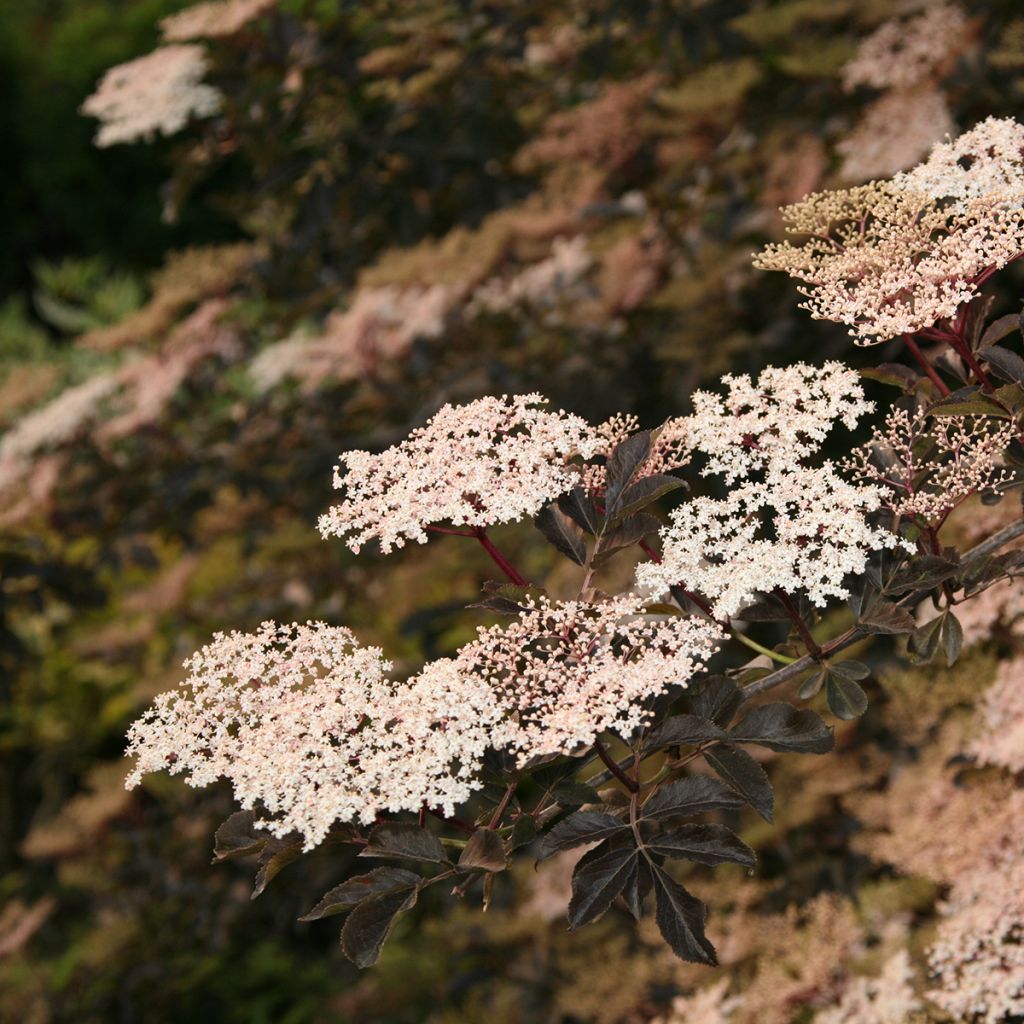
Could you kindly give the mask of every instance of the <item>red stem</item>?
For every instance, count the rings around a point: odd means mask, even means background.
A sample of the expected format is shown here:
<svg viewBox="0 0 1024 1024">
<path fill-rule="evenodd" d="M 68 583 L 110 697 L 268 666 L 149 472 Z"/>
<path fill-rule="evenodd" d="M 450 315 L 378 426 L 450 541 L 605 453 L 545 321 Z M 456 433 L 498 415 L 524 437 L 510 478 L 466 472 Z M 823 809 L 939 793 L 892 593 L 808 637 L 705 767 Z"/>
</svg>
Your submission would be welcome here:
<svg viewBox="0 0 1024 1024">
<path fill-rule="evenodd" d="M 487 535 L 484 528 L 478 526 L 473 534 L 496 564 L 513 584 L 520 586 L 529 586 L 528 582 L 496 547 Z"/>
<path fill-rule="evenodd" d="M 937 388 L 942 396 L 947 396 L 951 393 L 948 387 L 931 364 L 926 358 L 912 336 L 904 333 L 903 339 L 912 356 Z"/>
<path fill-rule="evenodd" d="M 811 634 L 798 610 L 787 595 L 780 590 L 776 590 L 775 594 L 783 605 L 792 622 L 811 656 L 817 660 L 822 657 L 822 650 Z"/>
<path fill-rule="evenodd" d="M 594 739 L 594 747 L 600 758 L 612 775 L 622 783 L 629 791 L 634 793 L 638 791 L 640 787 L 636 780 L 630 778 L 620 767 L 610 755 L 598 737 Z"/>
<path fill-rule="evenodd" d="M 985 372 L 980 365 L 962 336 L 954 333 L 947 336 L 950 345 L 961 357 L 974 373 L 985 392 L 992 393 L 994 388 Z"/>
</svg>

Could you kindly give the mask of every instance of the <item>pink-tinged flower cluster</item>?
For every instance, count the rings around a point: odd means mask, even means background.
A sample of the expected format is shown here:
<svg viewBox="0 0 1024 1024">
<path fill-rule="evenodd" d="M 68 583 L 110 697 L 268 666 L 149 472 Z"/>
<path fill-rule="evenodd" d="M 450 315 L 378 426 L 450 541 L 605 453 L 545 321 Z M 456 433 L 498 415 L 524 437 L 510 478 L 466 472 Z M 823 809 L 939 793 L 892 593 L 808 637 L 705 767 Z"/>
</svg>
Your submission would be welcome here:
<svg viewBox="0 0 1024 1024">
<path fill-rule="evenodd" d="M 635 479 L 658 474 L 663 474 L 685 466 L 690 459 L 691 449 L 687 433 L 689 421 L 688 417 L 673 417 L 652 431 L 651 449 L 647 457 L 634 475 Z M 593 429 L 593 435 L 600 440 L 595 454 L 606 459 L 616 446 L 640 430 L 639 420 L 635 415 L 618 413 Z M 585 467 L 583 473 L 583 481 L 588 490 L 596 494 L 602 493 L 605 483 L 605 466 L 599 462 Z"/>
<path fill-rule="evenodd" d="M 946 919 L 940 924 L 936 940 L 927 953 L 934 986 L 927 994 L 929 998 L 954 1018 L 979 1024 L 1002 1024 L 1024 1017 L 1024 850 L 1018 849 L 995 864 L 989 858 L 957 881 L 944 908 Z"/>
<path fill-rule="evenodd" d="M 276 0 L 208 0 L 185 9 L 162 20 L 160 26 L 165 42 L 184 42 L 197 39 L 222 37 L 234 35 L 261 14 L 276 5 Z"/>
<path fill-rule="evenodd" d="M 521 763 L 542 755 L 576 752 L 608 729 L 626 737 L 649 718 L 651 700 L 672 685 L 685 686 L 725 638 L 718 626 L 705 620 L 681 616 L 657 617 L 645 614 L 645 603 L 634 595 L 621 595 L 599 604 L 576 601 L 554 603 L 544 598 L 529 606 L 511 623 L 478 630 L 478 638 L 461 649 L 456 658 L 462 672 L 484 680 L 492 691 L 494 703 L 505 709 L 505 719 L 494 731 L 495 746 L 515 751 Z"/>
<path fill-rule="evenodd" d="M 147 773 L 162 770 L 184 774 L 186 783 L 200 787 L 226 777 L 242 806 L 266 812 L 261 824 L 277 835 L 300 833 L 308 850 L 322 841 L 335 822 L 373 822 L 380 813 L 419 810 L 424 804 L 451 812 L 471 794 L 497 712 L 489 687 L 460 671 L 452 659 L 433 662 L 414 678 L 398 682 L 386 677 L 391 667 L 376 647 L 360 647 L 350 630 L 314 622 L 283 627 L 267 621 L 255 634 L 219 634 L 185 663 L 190 675 L 177 689 L 163 694 L 129 732 L 128 754 L 139 759 L 126 784 L 131 788 Z"/>
<path fill-rule="evenodd" d="M 1002 467 L 1002 454 L 1014 436 L 1013 426 L 985 417 L 952 417 L 930 418 L 920 412 L 912 414 L 905 409 L 894 408 L 887 416 L 884 426 L 875 429 L 868 443 L 856 449 L 844 464 L 856 479 L 879 486 L 884 508 L 901 517 L 920 517 L 931 522 L 940 519 L 972 494 L 997 487 L 1008 479 L 1008 472 Z"/>
<path fill-rule="evenodd" d="M 816 318 L 846 324 L 859 343 L 870 344 L 902 334 L 926 330 L 943 321 L 953 320 L 989 276 L 1024 253 L 1024 179 L 1021 156 L 1024 146 L 1024 128 L 1011 119 L 989 119 L 950 143 L 939 144 L 923 164 L 888 181 L 870 183 L 845 190 L 815 194 L 782 210 L 790 232 L 803 240 L 769 245 L 755 259 L 755 267 L 785 271 L 797 280 L 806 299 L 802 306 Z"/>
<path fill-rule="evenodd" d="M 835 360 L 816 367 L 801 363 L 785 367 L 767 367 L 755 381 L 747 374 L 724 375 L 725 396 L 700 390 L 693 394 L 694 414 L 686 419 L 686 432 L 693 449 L 709 457 L 706 474 L 721 474 L 729 484 L 774 464 L 796 463 L 816 453 L 836 422 L 853 430 L 861 416 L 872 411 L 875 405 L 865 399 L 857 373 Z"/>
<path fill-rule="evenodd" d="M 923 1008 L 923 1003 L 917 996 L 913 987 L 914 971 L 907 951 L 901 950 L 887 960 L 876 977 L 856 977 L 847 985 L 839 1005 L 825 1010 L 814 1018 L 815 1024 L 905 1024 L 912 1019 L 915 1012 Z"/>
<path fill-rule="evenodd" d="M 202 47 L 194 44 L 162 46 L 149 54 L 108 70 L 95 91 L 82 103 L 82 112 L 98 119 L 102 124 L 94 142 L 100 147 L 152 138 L 158 133 L 171 135 L 182 129 L 191 117 L 208 117 L 220 110 L 221 92 L 202 81 L 209 64 Z"/>
<path fill-rule="evenodd" d="M 745 376 L 724 378 L 730 390 L 724 399 L 700 392 L 695 398 L 696 413 L 689 418 L 688 434 L 694 450 L 709 457 L 704 475 L 722 475 L 727 486 L 725 498 L 698 496 L 674 509 L 669 526 L 662 531 L 662 561 L 642 564 L 636 572 L 641 591 L 657 595 L 678 584 L 709 599 L 716 617 L 731 617 L 758 592 L 805 593 L 814 604 L 823 605 L 828 598 L 846 596 L 846 576 L 863 572 L 870 551 L 896 543 L 893 534 L 870 525 L 867 516 L 879 506 L 878 489 L 846 482 L 829 462 L 807 466 L 806 461 L 817 453 L 831 426 L 838 421 L 852 428 L 860 416 L 871 409 L 854 373 L 832 362 L 819 370 L 801 364 L 782 370 L 770 368 L 755 383 Z"/>
<path fill-rule="evenodd" d="M 980 705 L 980 715 L 983 725 L 982 733 L 973 741 L 969 751 L 981 765 L 991 765 L 1006 768 L 1013 772 L 1024 772 L 1024 658 L 1000 663 L 994 684 L 986 691 Z"/>
<path fill-rule="evenodd" d="M 960 200 L 959 208 L 968 209 L 971 201 L 984 200 L 1020 203 L 1024 198 L 1024 126 L 1013 119 L 989 117 L 955 139 L 935 145 L 927 160 L 907 173 L 897 176 L 896 182 L 909 192 L 940 200 Z"/>
<path fill-rule="evenodd" d="M 927 85 L 907 91 L 890 91 L 866 107 L 861 118 L 851 132 L 836 144 L 836 150 L 842 159 L 840 175 L 847 182 L 865 182 L 872 179 L 889 177 L 914 165 L 930 152 L 934 145 L 953 133 L 955 127 L 945 95 L 933 86 Z"/>
<path fill-rule="evenodd" d="M 535 514 L 545 504 L 580 483 L 580 468 L 571 461 L 576 455 L 589 459 L 602 444 L 582 418 L 542 408 L 546 401 L 538 393 L 518 396 L 486 397 L 462 406 L 445 405 L 425 426 L 412 432 L 407 439 L 383 452 L 351 451 L 342 456 L 335 474 L 335 486 L 343 492 L 343 501 L 321 517 L 319 525 L 322 535 L 346 537 L 353 552 L 375 537 L 385 553 L 410 541 L 425 542 L 429 525 L 447 523 L 455 526 L 482 527 L 514 521 Z"/>
<path fill-rule="evenodd" d="M 878 89 L 908 89 L 933 75 L 962 45 L 967 21 L 965 13 L 959 5 L 941 2 L 930 5 L 924 12 L 906 20 L 894 19 L 886 22 L 861 43 L 856 54 L 843 68 L 843 81 L 847 90 L 866 85 Z"/>
</svg>

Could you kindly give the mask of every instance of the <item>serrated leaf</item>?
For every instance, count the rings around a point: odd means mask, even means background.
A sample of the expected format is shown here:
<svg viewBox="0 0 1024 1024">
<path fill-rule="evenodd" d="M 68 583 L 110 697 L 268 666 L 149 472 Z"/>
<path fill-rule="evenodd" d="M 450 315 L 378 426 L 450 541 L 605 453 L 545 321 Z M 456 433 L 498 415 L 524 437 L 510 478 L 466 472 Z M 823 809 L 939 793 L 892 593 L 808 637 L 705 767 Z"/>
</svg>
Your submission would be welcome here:
<svg viewBox="0 0 1024 1024">
<path fill-rule="evenodd" d="M 310 911 L 299 919 L 302 923 L 317 920 L 343 912 L 368 899 L 399 890 L 413 888 L 419 884 L 421 878 L 414 873 L 402 868 L 388 866 L 376 868 L 365 874 L 353 877 L 328 891 Z"/>
<path fill-rule="evenodd" d="M 418 895 L 417 888 L 410 891 L 401 890 L 361 902 L 349 915 L 345 922 L 341 935 L 342 949 L 346 956 L 360 968 L 370 967 L 376 962 L 398 916 L 415 905 Z"/>
<path fill-rule="evenodd" d="M 631 843 L 606 840 L 596 848 L 587 852 L 576 865 L 572 878 L 572 895 L 568 910 L 570 931 L 594 920 L 606 911 L 626 885 L 631 875 L 636 869 L 637 848 Z"/>
<path fill-rule="evenodd" d="M 916 622 L 913 617 L 908 611 L 892 602 L 878 601 L 865 611 L 858 623 L 863 631 L 870 634 L 895 635 L 910 633 L 916 628 Z"/>
<path fill-rule="evenodd" d="M 558 785 L 554 788 L 552 795 L 555 801 L 562 806 L 567 807 L 601 802 L 601 797 L 594 788 L 584 783 L 569 781 Z"/>
<path fill-rule="evenodd" d="M 659 530 L 662 524 L 658 517 L 645 513 L 639 513 L 624 520 L 613 530 L 602 535 L 596 549 L 593 564 L 598 565 L 602 563 L 615 552 L 639 543 L 644 537 Z"/>
<path fill-rule="evenodd" d="M 958 390 L 934 403 L 928 410 L 928 415 L 941 416 L 985 415 L 1006 418 L 1006 412 L 998 403 L 981 392 L 980 388 L 969 386 Z"/>
<path fill-rule="evenodd" d="M 554 503 L 542 509 L 534 518 L 534 524 L 546 539 L 561 553 L 580 566 L 586 563 L 587 552 L 582 530 L 571 518 L 560 510 Z"/>
<path fill-rule="evenodd" d="M 605 508 L 608 516 L 614 516 L 618 510 L 618 505 L 622 495 L 650 453 L 652 441 L 650 431 L 641 431 L 617 445 L 610 454 L 606 466 Z"/>
<path fill-rule="evenodd" d="M 1024 383 L 1024 359 L 1011 350 L 993 345 L 984 350 L 983 356 L 995 376 L 1011 383 Z"/>
<path fill-rule="evenodd" d="M 1008 314 L 997 319 L 988 325 L 981 337 L 979 348 L 984 350 L 994 345 L 1015 331 L 1020 329 L 1020 314 Z"/>
<path fill-rule="evenodd" d="M 1018 381 L 1000 386 L 990 396 L 1013 414 L 1019 413 L 1024 406 L 1024 389 Z"/>
<path fill-rule="evenodd" d="M 560 510 L 584 530 L 590 534 L 595 535 L 600 532 L 600 517 L 596 505 L 583 487 L 578 487 L 556 499 Z"/>
<path fill-rule="evenodd" d="M 653 853 L 673 859 L 682 859 L 712 866 L 727 863 L 738 863 L 751 868 L 756 864 L 756 856 L 753 850 L 730 829 L 720 824 L 689 824 L 661 833 L 645 843 L 646 848 Z"/>
<path fill-rule="evenodd" d="M 414 824 L 396 823 L 385 823 L 375 827 L 370 833 L 368 845 L 359 853 L 360 857 L 396 857 L 434 863 L 442 863 L 448 860 L 445 850 L 438 838 L 425 829 Z"/>
<path fill-rule="evenodd" d="M 730 745 L 720 744 L 704 750 L 704 758 L 711 768 L 750 804 L 759 815 L 769 822 L 773 821 L 773 792 L 767 776 L 761 767 L 747 752 Z"/>
<path fill-rule="evenodd" d="M 908 639 L 908 653 L 916 664 L 922 664 L 930 662 L 937 652 L 940 640 L 940 631 L 942 623 L 942 615 L 919 627 Z"/>
<path fill-rule="evenodd" d="M 710 720 L 723 727 L 730 721 L 743 702 L 743 698 L 736 685 L 732 680 L 724 676 L 708 676 L 699 689 L 689 691 L 685 698 L 692 714 Z"/>
<path fill-rule="evenodd" d="M 496 831 L 486 828 L 480 828 L 471 835 L 458 860 L 458 867 L 466 869 L 480 869 L 492 872 L 503 871 L 507 866 L 507 858 L 502 840 Z"/>
<path fill-rule="evenodd" d="M 714 948 L 706 937 L 704 927 L 708 910 L 703 903 L 688 892 L 660 867 L 653 867 L 653 886 L 656 898 L 656 921 L 663 937 L 678 957 L 686 961 L 713 965 L 717 964 L 717 956 Z"/>
<path fill-rule="evenodd" d="M 910 392 L 915 389 L 921 378 L 908 367 L 901 364 L 889 363 L 883 363 L 876 367 L 861 369 L 859 373 L 861 377 L 899 388 L 905 392 Z"/>
<path fill-rule="evenodd" d="M 265 891 L 266 887 L 281 870 L 300 856 L 302 852 L 302 843 L 297 840 L 283 840 L 275 838 L 267 842 L 260 853 L 257 871 L 254 882 L 254 890 L 250 898 L 255 899 Z"/>
<path fill-rule="evenodd" d="M 215 832 L 214 862 L 236 858 L 259 852 L 271 838 L 271 834 L 255 827 L 255 813 L 249 809 L 232 813 Z"/>
<path fill-rule="evenodd" d="M 939 555 L 920 555 L 906 562 L 893 576 L 885 588 L 887 592 L 898 594 L 912 591 L 932 589 L 957 574 L 960 567 L 959 562 Z"/>
<path fill-rule="evenodd" d="M 955 663 L 959 656 L 962 648 L 964 636 L 962 627 L 957 618 L 952 612 L 947 610 L 942 617 L 939 640 L 946 658 L 947 667 L 951 667 Z"/>
<path fill-rule="evenodd" d="M 536 823 L 531 814 L 521 814 L 513 823 L 509 842 L 510 850 L 514 851 L 532 842 L 536 835 Z"/>
<path fill-rule="evenodd" d="M 644 745 L 647 750 L 656 750 L 667 746 L 684 745 L 692 745 L 725 738 L 728 734 L 714 722 L 694 715 L 684 714 L 673 716 L 666 720 L 657 727 L 645 738 Z"/>
<path fill-rule="evenodd" d="M 801 684 L 798 691 L 798 696 L 805 700 L 810 699 L 816 695 L 821 689 L 827 679 L 829 674 L 827 670 L 823 668 L 816 671 L 806 678 Z"/>
<path fill-rule="evenodd" d="M 636 871 L 630 875 L 623 889 L 622 896 L 628 911 L 635 920 L 639 921 L 643 912 L 643 904 L 652 887 L 653 881 L 651 870 L 646 860 L 641 857 L 636 857 Z"/>
<path fill-rule="evenodd" d="M 662 820 L 677 816 L 692 816 L 711 810 L 742 808 L 744 802 L 732 788 L 715 779 L 705 776 L 691 776 L 675 780 L 659 787 L 642 808 L 642 816 L 647 819 Z"/>
<path fill-rule="evenodd" d="M 541 838 L 536 859 L 541 861 L 559 852 L 605 839 L 618 833 L 625 833 L 629 828 L 621 820 L 606 812 L 589 810 L 583 810 L 570 815 L 561 821 Z"/>
<path fill-rule="evenodd" d="M 652 474 L 641 478 L 627 488 L 614 508 L 609 510 L 609 519 L 613 522 L 617 522 L 643 509 L 665 494 L 686 486 L 684 480 L 665 474 Z"/>
<path fill-rule="evenodd" d="M 765 705 L 755 708 L 742 718 L 729 732 L 733 742 L 753 742 L 779 752 L 811 753 L 822 754 L 834 749 L 834 735 L 821 717 L 811 710 L 798 708 L 783 702 Z"/>
<path fill-rule="evenodd" d="M 864 714 L 868 706 L 868 700 L 864 691 L 856 681 L 830 674 L 826 687 L 826 698 L 830 711 L 837 717 L 843 720 L 851 720 L 859 717 Z"/>
</svg>

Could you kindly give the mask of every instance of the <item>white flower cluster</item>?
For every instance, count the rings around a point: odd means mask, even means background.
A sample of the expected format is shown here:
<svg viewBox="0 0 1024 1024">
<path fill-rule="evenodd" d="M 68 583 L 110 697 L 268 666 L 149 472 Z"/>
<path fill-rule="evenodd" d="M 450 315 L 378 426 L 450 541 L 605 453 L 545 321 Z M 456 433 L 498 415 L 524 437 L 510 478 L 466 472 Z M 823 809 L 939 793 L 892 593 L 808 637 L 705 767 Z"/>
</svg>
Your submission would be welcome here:
<svg viewBox="0 0 1024 1024">
<path fill-rule="evenodd" d="M 160 26 L 164 40 L 168 42 L 181 42 L 204 38 L 224 37 L 234 35 L 254 19 L 276 4 L 276 0 L 207 0 L 171 15 L 161 21 Z"/>
<path fill-rule="evenodd" d="M 161 770 L 185 774 L 185 782 L 199 788 L 226 777 L 243 807 L 264 809 L 269 816 L 260 823 L 279 836 L 300 832 L 308 850 L 322 841 L 335 821 L 372 823 L 381 812 L 418 811 L 424 804 L 451 812 L 471 794 L 497 711 L 487 685 L 460 672 L 452 659 L 436 661 L 404 683 L 386 677 L 391 667 L 377 648 L 360 647 L 349 630 L 317 623 L 281 627 L 268 621 L 254 634 L 220 634 L 185 663 L 190 675 L 178 689 L 162 694 L 129 732 L 128 754 L 139 759 L 126 784 L 136 786 L 143 774 Z"/>
<path fill-rule="evenodd" d="M 1015 433 L 1013 426 L 985 417 L 954 417 L 930 419 L 921 413 L 912 414 L 905 409 L 895 408 L 888 415 L 883 427 L 875 429 L 868 443 L 856 449 L 844 464 L 858 479 L 879 486 L 883 505 L 894 514 L 904 517 L 918 516 L 929 521 L 938 520 L 974 493 L 995 488 L 1009 477 L 1002 465 L 1002 455 Z"/>
<path fill-rule="evenodd" d="M 901 950 L 886 961 L 877 977 L 859 977 L 852 979 L 845 989 L 840 1004 L 825 1010 L 814 1018 L 815 1024 L 906 1024 L 923 1005 L 913 988 L 914 970 L 906 950 Z"/>
<path fill-rule="evenodd" d="M 494 733 L 495 745 L 516 751 L 522 763 L 539 755 L 576 752 L 608 729 L 625 736 L 645 722 L 651 709 L 644 702 L 664 692 L 672 684 L 685 686 L 725 637 L 715 623 L 688 617 L 658 618 L 644 614 L 645 603 L 634 595 L 622 595 L 600 604 L 573 601 L 554 604 L 544 597 L 521 613 L 511 624 L 479 629 L 477 640 L 460 649 L 456 660 L 466 674 L 484 679 L 506 714 Z"/>
<path fill-rule="evenodd" d="M 702 395 L 688 431 L 695 450 L 710 457 L 704 475 L 722 474 L 729 488 L 726 498 L 698 496 L 677 508 L 662 535 L 662 561 L 641 564 L 636 575 L 642 591 L 657 595 L 678 584 L 707 598 L 717 618 L 732 616 L 758 592 L 804 593 L 819 607 L 830 597 L 846 597 L 845 577 L 862 572 L 871 551 L 897 542 L 891 533 L 868 524 L 867 515 L 879 506 L 878 488 L 848 483 L 827 460 L 816 466 L 807 465 L 835 420 L 852 427 L 859 416 L 870 409 L 854 372 L 832 363 L 818 371 L 805 365 L 766 370 L 755 384 L 746 376 L 725 378 L 731 392 L 724 400 Z"/>
<path fill-rule="evenodd" d="M 217 112 L 221 103 L 221 94 L 216 88 L 202 82 L 208 64 L 203 47 L 192 44 L 174 44 L 160 47 L 149 54 L 108 70 L 94 93 L 85 100 L 81 108 L 82 112 L 98 119 L 102 124 L 94 142 L 100 147 L 152 138 L 157 132 L 170 136 L 183 128 L 191 117 L 207 117 Z"/>
<path fill-rule="evenodd" d="M 536 513 L 544 505 L 580 482 L 580 469 L 570 461 L 576 454 L 589 459 L 602 444 L 584 420 L 562 412 L 550 412 L 541 407 L 547 402 L 538 393 L 518 396 L 486 397 L 462 406 L 445 405 L 424 427 L 413 431 L 407 439 L 381 453 L 354 451 L 343 454 L 335 474 L 335 486 L 343 491 L 344 499 L 319 519 L 322 536 L 348 537 L 348 546 L 356 552 L 370 539 L 377 538 L 384 553 L 409 541 L 425 542 L 427 526 L 442 523 L 475 528 L 514 521 Z"/>
</svg>

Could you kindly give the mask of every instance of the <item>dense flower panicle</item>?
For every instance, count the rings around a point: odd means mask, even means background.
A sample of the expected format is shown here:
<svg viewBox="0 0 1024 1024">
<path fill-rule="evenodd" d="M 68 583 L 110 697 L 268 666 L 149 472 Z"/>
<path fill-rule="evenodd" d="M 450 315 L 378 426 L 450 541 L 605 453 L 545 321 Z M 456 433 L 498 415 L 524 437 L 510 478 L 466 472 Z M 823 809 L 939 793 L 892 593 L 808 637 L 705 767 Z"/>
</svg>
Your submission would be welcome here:
<svg viewBox="0 0 1024 1024">
<path fill-rule="evenodd" d="M 447 523 L 457 526 L 484 527 L 533 515 L 545 504 L 576 485 L 581 479 L 579 468 L 570 461 L 575 454 L 589 459 L 602 442 L 581 418 L 541 408 L 546 400 L 536 393 L 518 396 L 486 397 L 462 406 L 445 405 L 425 426 L 413 431 L 405 441 L 380 453 L 354 451 L 343 454 L 335 474 L 335 486 L 343 491 L 343 501 L 321 517 L 319 525 L 323 536 L 348 536 L 349 547 L 356 552 L 370 539 L 377 538 L 385 554 L 409 540 L 425 542 L 430 524 Z"/>
<path fill-rule="evenodd" d="M 100 147 L 151 138 L 156 134 L 172 135 L 184 127 L 191 117 L 207 117 L 217 112 L 221 103 L 221 93 L 215 88 L 201 81 L 209 65 L 203 47 L 192 44 L 161 46 L 149 54 L 108 70 L 94 93 L 84 100 L 81 111 L 100 120 L 102 124 L 94 142 Z"/>
<path fill-rule="evenodd" d="M 865 182 L 872 179 L 889 177 L 914 165 L 932 149 L 933 145 L 953 133 L 955 126 L 944 94 L 930 85 L 908 91 L 891 91 L 868 106 L 851 133 L 837 143 L 836 151 L 842 158 L 840 176 L 848 182 Z"/>
<path fill-rule="evenodd" d="M 255 18 L 275 5 L 278 0 L 210 0 L 185 9 L 162 20 L 160 26 L 165 42 L 185 42 L 198 39 L 230 36 L 238 32 Z"/>
<path fill-rule="evenodd" d="M 988 198 L 971 199 L 952 207 L 894 181 L 870 183 L 845 190 L 814 194 L 782 211 L 790 233 L 804 237 L 802 241 L 769 244 L 754 260 L 757 268 L 784 271 L 802 283 L 798 290 L 807 298 L 801 305 L 815 318 L 846 324 L 859 344 L 873 344 L 902 334 L 915 332 L 952 318 L 976 295 L 984 275 L 1014 260 L 1024 249 L 1024 212 L 1020 206 Z"/>
<path fill-rule="evenodd" d="M 689 418 L 674 416 L 653 431 L 650 452 L 634 475 L 634 479 L 670 472 L 686 465 L 689 461 L 692 451 L 688 436 Z M 631 414 L 619 413 L 593 428 L 593 434 L 600 442 L 595 455 L 606 461 L 615 447 L 640 430 L 639 418 Z M 593 493 L 599 494 L 604 490 L 606 473 L 604 462 L 587 465 L 583 470 L 584 486 Z"/>
<path fill-rule="evenodd" d="M 1013 427 L 985 417 L 953 417 L 931 418 L 896 407 L 887 416 L 884 426 L 875 429 L 868 443 L 856 449 L 844 464 L 858 479 L 878 486 L 882 495 L 882 505 L 896 515 L 907 517 L 917 516 L 930 521 L 939 519 L 974 493 L 996 488 L 1010 478 L 1002 464 L 1002 455 L 1015 433 Z"/>
<path fill-rule="evenodd" d="M 927 953 L 935 987 L 926 994 L 930 999 L 956 1019 L 988 1024 L 1002 1024 L 1024 1016 L 1024 851 L 1017 849 L 1014 856 L 993 865 L 983 863 L 958 881 L 944 907 L 947 918 L 940 924 L 936 940 Z"/>
<path fill-rule="evenodd" d="M 642 563 L 636 571 L 641 591 L 655 596 L 678 584 L 709 599 L 715 617 L 733 616 L 759 592 L 806 593 L 813 605 L 824 606 L 829 598 L 844 598 L 848 593 L 846 577 L 864 572 L 871 551 L 897 543 L 894 534 L 870 524 L 867 516 L 879 506 L 878 489 L 847 483 L 828 462 L 818 467 L 771 468 L 763 479 L 745 480 L 731 486 L 727 498 L 695 497 L 673 511 L 670 525 L 661 531 L 662 561 Z"/>
<path fill-rule="evenodd" d="M 897 176 L 896 183 L 910 192 L 940 200 L 960 200 L 962 204 L 975 200 L 993 200 L 1019 203 L 1024 197 L 1024 126 L 1013 119 L 989 117 L 955 139 L 937 144 L 923 163 L 906 173 Z"/>
<path fill-rule="evenodd" d="M 924 1006 L 913 988 L 914 972 L 907 951 L 901 950 L 887 960 L 878 977 L 857 977 L 849 983 L 838 1006 L 829 1008 L 814 1017 L 815 1024 L 907 1024 L 915 1012 Z"/>
<path fill-rule="evenodd" d="M 226 777 L 243 807 L 263 809 L 268 815 L 261 823 L 277 836 L 300 832 L 308 850 L 321 842 L 335 822 L 372 823 L 381 812 L 417 811 L 425 804 L 452 813 L 456 805 L 469 797 L 497 710 L 488 687 L 461 673 L 451 659 L 434 662 L 409 681 L 397 682 L 385 677 L 391 666 L 376 647 L 361 648 L 349 630 L 314 622 L 282 627 L 267 621 L 255 634 L 220 634 L 185 663 L 190 675 L 178 689 L 162 694 L 129 732 L 128 754 L 139 758 L 126 783 L 134 787 L 144 774 L 166 769 L 197 788 Z"/>
<path fill-rule="evenodd" d="M 692 449 L 709 456 L 705 473 L 719 473 L 729 484 L 773 463 L 795 463 L 816 452 L 837 421 L 852 430 L 861 416 L 873 410 L 874 404 L 866 400 L 856 371 L 832 360 L 817 368 L 801 363 L 786 367 L 767 367 L 755 381 L 747 374 L 723 376 L 722 382 L 728 390 L 724 397 L 712 392 L 698 391 L 693 394 L 694 414 L 685 419 L 685 432 Z"/>
<path fill-rule="evenodd" d="M 1013 772 L 1024 771 L 1024 658 L 1001 663 L 994 683 L 985 693 L 980 708 L 983 730 L 973 743 L 969 751 L 977 760 L 979 764 L 1003 767 Z"/>
<path fill-rule="evenodd" d="M 493 691 L 494 703 L 504 708 L 508 717 L 494 732 L 495 746 L 511 748 L 523 763 L 538 755 L 575 752 L 609 729 L 624 737 L 647 721 L 650 710 L 647 702 L 674 684 L 684 686 L 725 638 L 718 626 L 705 620 L 685 617 L 655 618 L 645 614 L 645 602 L 634 595 L 621 595 L 598 605 L 576 601 L 554 603 L 543 597 L 524 611 L 510 624 L 478 629 L 478 638 L 461 649 L 456 658 L 462 672 L 484 679 Z"/>
<path fill-rule="evenodd" d="M 856 54 L 843 68 L 843 81 L 847 90 L 866 85 L 878 89 L 907 89 L 930 77 L 962 45 L 967 21 L 963 8 L 956 4 L 940 2 L 930 6 L 923 12 L 906 20 L 894 19 L 886 22 L 861 43 Z"/>
</svg>

